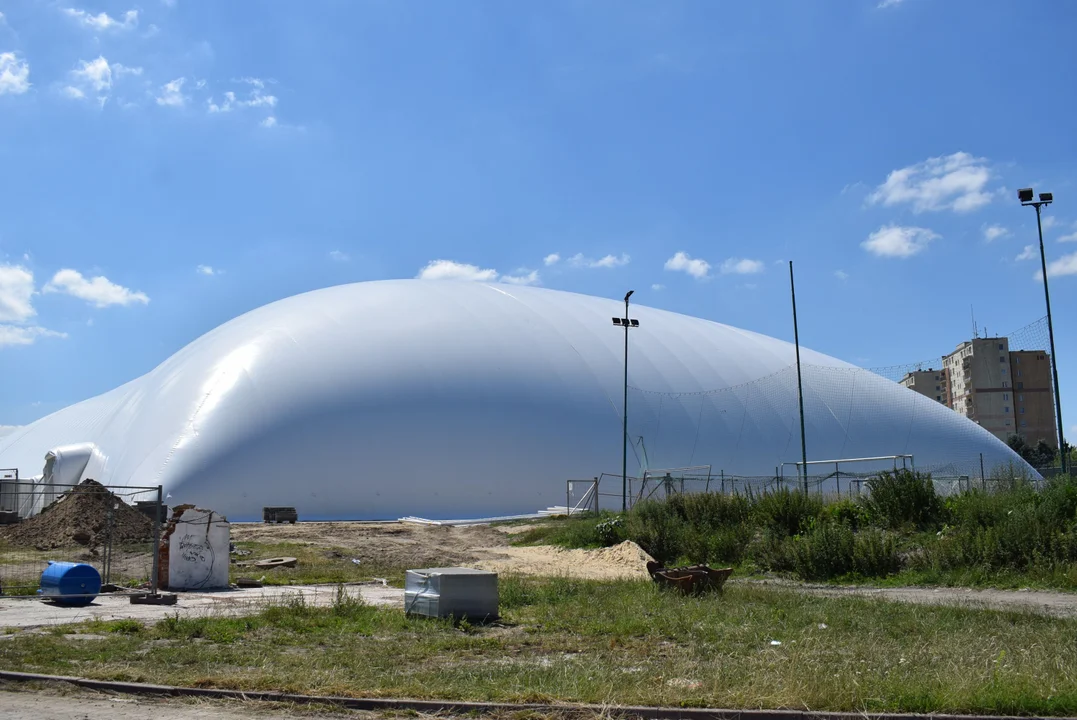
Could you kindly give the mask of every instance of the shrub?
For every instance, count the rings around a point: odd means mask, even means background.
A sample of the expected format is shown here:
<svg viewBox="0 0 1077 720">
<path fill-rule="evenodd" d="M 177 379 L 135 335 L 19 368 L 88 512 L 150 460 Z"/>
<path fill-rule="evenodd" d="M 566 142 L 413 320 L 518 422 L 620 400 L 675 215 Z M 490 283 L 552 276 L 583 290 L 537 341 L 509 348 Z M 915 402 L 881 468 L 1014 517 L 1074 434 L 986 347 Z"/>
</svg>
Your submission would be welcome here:
<svg viewBox="0 0 1077 720">
<path fill-rule="evenodd" d="M 825 580 L 849 574 L 854 570 L 855 544 L 853 532 L 848 526 L 834 523 L 821 523 L 808 532 L 791 539 L 794 568 L 797 575 L 806 580 Z"/>
<path fill-rule="evenodd" d="M 855 535 L 853 565 L 854 571 L 860 575 L 871 578 L 888 576 L 897 573 L 901 568 L 901 562 L 894 536 L 876 529 L 868 529 Z"/>
<path fill-rule="evenodd" d="M 627 520 L 627 536 L 632 539 L 657 561 L 664 563 L 672 562 L 682 554 L 684 546 L 684 522 L 674 511 L 667 501 L 641 501 L 634 506 Z"/>
<path fill-rule="evenodd" d="M 638 503 L 628 515 L 624 528 L 624 536 L 633 540 L 659 562 L 671 564 L 683 559 L 690 563 L 737 562 L 742 558 L 752 535 L 750 524 L 751 506 L 747 498 L 739 495 L 727 495 L 716 493 L 674 494 L 663 500 L 651 500 Z"/>
<path fill-rule="evenodd" d="M 787 536 L 793 536 L 809 528 L 811 521 L 822 515 L 823 501 L 816 496 L 787 488 L 782 488 L 775 491 L 763 494 L 754 498 L 753 511 L 758 521 L 765 529 Z"/>
<path fill-rule="evenodd" d="M 619 516 L 598 523 L 595 527 L 595 533 L 599 541 L 603 546 L 608 547 L 621 543 L 625 540 L 625 525 L 623 517 Z"/>
<path fill-rule="evenodd" d="M 866 512 L 860 504 L 850 499 L 841 499 L 826 505 L 823 509 L 823 519 L 848 526 L 855 532 L 867 523 Z"/>
<path fill-rule="evenodd" d="M 935 491 L 930 475 L 901 470 L 892 472 L 884 472 L 867 480 L 869 495 L 864 502 L 865 511 L 871 523 L 883 528 L 896 529 L 909 525 L 924 529 L 937 526 L 942 514 L 942 505 Z"/>
</svg>

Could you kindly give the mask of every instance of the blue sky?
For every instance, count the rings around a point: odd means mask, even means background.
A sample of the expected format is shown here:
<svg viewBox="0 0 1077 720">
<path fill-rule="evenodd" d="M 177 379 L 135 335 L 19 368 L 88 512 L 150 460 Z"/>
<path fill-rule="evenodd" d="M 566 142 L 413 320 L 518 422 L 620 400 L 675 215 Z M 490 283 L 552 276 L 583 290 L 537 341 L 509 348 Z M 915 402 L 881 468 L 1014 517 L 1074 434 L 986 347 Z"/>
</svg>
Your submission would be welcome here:
<svg viewBox="0 0 1077 720">
<path fill-rule="evenodd" d="M 1077 3 L 937 0 L 739 3 L 715 2 L 275 2 L 7 0 L 0 10 L 0 424 L 21 424 L 139 376 L 200 335 L 239 313 L 299 292 L 347 282 L 423 275 L 500 279 L 617 298 L 635 288 L 635 301 L 792 339 L 786 260 L 796 264 L 802 343 L 868 367 L 939 356 L 971 334 L 970 305 L 981 327 L 1004 333 L 1044 315 L 1042 288 L 1026 248 L 1035 242 L 1035 215 L 1016 202 L 1016 189 L 1028 185 L 1056 193 L 1046 237 L 1067 425 L 1077 435 L 1077 94 L 1069 74 L 1077 64 Z"/>
</svg>

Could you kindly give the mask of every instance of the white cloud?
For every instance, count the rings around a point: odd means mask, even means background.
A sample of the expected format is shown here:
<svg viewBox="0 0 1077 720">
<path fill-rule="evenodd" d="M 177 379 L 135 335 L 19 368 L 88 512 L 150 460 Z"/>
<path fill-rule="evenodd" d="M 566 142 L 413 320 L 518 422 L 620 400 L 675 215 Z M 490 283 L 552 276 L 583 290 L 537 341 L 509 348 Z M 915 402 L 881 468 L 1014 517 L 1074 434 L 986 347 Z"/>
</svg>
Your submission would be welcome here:
<svg viewBox="0 0 1077 720">
<path fill-rule="evenodd" d="M 704 279 L 708 277 L 711 266 L 707 261 L 697 258 L 693 259 L 684 252 L 677 252 L 665 262 L 664 269 L 670 271 L 682 271 L 698 279 Z"/>
<path fill-rule="evenodd" d="M 0 95 L 9 94 L 19 95 L 27 92 L 31 85 L 29 81 L 30 66 L 27 61 L 19 59 L 14 52 L 0 53 Z"/>
<path fill-rule="evenodd" d="M 904 0 L 881 0 L 877 6 L 878 9 L 882 9 L 899 6 Z"/>
<path fill-rule="evenodd" d="M 156 99 L 157 104 L 162 106 L 183 107 L 189 98 L 182 94 L 182 88 L 186 80 L 183 76 L 161 86 L 161 94 Z"/>
<path fill-rule="evenodd" d="M 1015 261 L 1023 261 L 1036 259 L 1038 255 L 1035 245 L 1026 245 L 1023 250 L 1015 259 Z"/>
<path fill-rule="evenodd" d="M 1048 275 L 1052 278 L 1071 275 L 1077 275 L 1077 252 L 1064 256 L 1048 264 Z M 1035 273 L 1035 279 L 1042 281 L 1042 271 Z"/>
<path fill-rule="evenodd" d="M 141 76 L 144 71 L 142 67 L 130 67 L 119 63 L 115 63 L 111 65 L 112 72 L 118 77 L 126 75 Z"/>
<path fill-rule="evenodd" d="M 198 265 L 196 268 L 196 272 L 200 274 L 210 276 L 217 275 L 221 274 L 222 271 L 219 270 L 207 265 Z"/>
<path fill-rule="evenodd" d="M 1010 231 L 1004 227 L 996 224 L 996 225 L 985 226 L 983 229 L 983 234 L 986 241 L 990 242 L 1009 235 Z"/>
<path fill-rule="evenodd" d="M 911 204 L 915 213 L 950 209 L 959 212 L 973 211 L 989 203 L 994 195 L 985 189 L 992 176 L 986 160 L 963 152 L 958 152 L 948 156 L 930 158 L 926 161 L 890 172 L 886 180 L 868 198 L 868 203 L 889 206 L 901 204 Z"/>
<path fill-rule="evenodd" d="M 1077 242 L 1077 232 L 1075 232 L 1070 234 L 1058 237 L 1056 241 L 1062 243 L 1067 242 Z"/>
<path fill-rule="evenodd" d="M 277 119 L 273 116 L 269 116 L 260 122 L 260 126 L 264 128 L 270 128 L 277 127 L 278 123 Z"/>
<path fill-rule="evenodd" d="M 890 225 L 884 226 L 874 232 L 860 245 L 866 250 L 880 257 L 907 258 L 915 255 L 926 249 L 931 242 L 940 236 L 928 229 L 916 227 L 907 227 Z"/>
<path fill-rule="evenodd" d="M 18 429 L 22 426 L 8 425 L 0 425 L 0 438 L 10 434 Z M 0 19 L 2 19 L 2 13 L 0 13 Z"/>
<path fill-rule="evenodd" d="M 488 282 L 493 282 L 497 280 L 499 275 L 495 269 L 481 269 L 477 266 L 448 260 L 434 260 L 421 269 L 416 278 L 430 280 L 464 280 Z"/>
<path fill-rule="evenodd" d="M 665 286 L 662 284 L 652 284 L 651 287 L 652 290 L 658 292 L 656 291 L 661 291 L 665 289 Z"/>
<path fill-rule="evenodd" d="M 747 259 L 729 258 L 722 263 L 719 271 L 723 274 L 753 274 L 763 272 L 765 268 L 764 262 L 757 260 Z"/>
<path fill-rule="evenodd" d="M 834 272 L 834 276 L 838 279 L 844 281 L 848 279 L 849 275 L 844 271 L 839 269 Z"/>
<path fill-rule="evenodd" d="M 85 99 L 85 93 L 77 87 L 71 86 L 65 86 L 62 91 L 67 98 L 74 99 Z"/>
<path fill-rule="evenodd" d="M 122 21 L 115 19 L 104 12 L 94 15 L 84 10 L 67 8 L 62 11 L 68 16 L 77 20 L 82 25 L 97 30 L 129 30 L 138 26 L 139 11 L 135 10 L 129 10 L 124 13 Z"/>
<path fill-rule="evenodd" d="M 177 0 L 161 0 L 162 4 L 169 8 L 174 8 L 176 5 Z"/>
<path fill-rule="evenodd" d="M 551 253 L 545 257 L 543 262 L 547 266 L 552 266 L 556 264 L 560 261 L 561 257 L 558 253 Z"/>
<path fill-rule="evenodd" d="M 1053 216 L 1042 217 L 1041 223 L 1043 231 L 1047 231 L 1053 228 L 1057 225 L 1057 218 Z"/>
<path fill-rule="evenodd" d="M 55 274 L 51 281 L 44 286 L 43 291 L 47 293 L 63 293 L 86 301 L 99 308 L 115 305 L 127 306 L 138 303 L 149 304 L 149 297 L 144 293 L 130 290 L 114 283 L 101 275 L 88 279 L 77 271 L 70 269 L 62 269 Z"/>
<path fill-rule="evenodd" d="M 422 268 L 416 277 L 425 280 L 459 280 L 485 282 L 501 282 L 518 285 L 531 285 L 539 283 L 540 279 L 538 271 L 531 271 L 524 269 L 518 270 L 515 275 L 501 275 L 497 270 L 490 268 L 483 269 L 475 265 L 440 259 L 432 261 Z"/>
<path fill-rule="evenodd" d="M 518 271 L 516 276 L 505 275 L 500 277 L 500 281 L 510 284 L 521 285 L 533 285 L 538 284 L 540 280 L 539 275 L 537 270 L 528 271 L 522 269 Z"/>
<path fill-rule="evenodd" d="M 622 266 L 628 264 L 631 259 L 627 254 L 623 254 L 618 257 L 611 254 L 603 257 L 597 260 L 585 257 L 581 252 L 569 258 L 568 262 L 574 267 L 581 268 L 612 268 Z"/>
<path fill-rule="evenodd" d="M 8 325 L 0 325 L 0 347 L 9 346 L 24 346 L 33 344 L 38 338 L 47 337 L 66 338 L 68 334 L 49 330 L 43 327 L 33 326 L 28 327 Z"/>
<path fill-rule="evenodd" d="M 226 91 L 223 95 L 223 100 L 218 103 L 213 97 L 207 101 L 207 111 L 211 113 L 226 113 L 245 108 L 276 108 L 279 99 L 274 95 L 264 94 L 265 81 L 255 78 L 241 78 L 232 82 L 249 84 L 253 87 L 242 98 L 234 91 Z M 267 128 L 277 127 L 278 123 L 276 116 L 269 115 L 260 122 L 261 126 Z"/>
<path fill-rule="evenodd" d="M 337 250 L 333 250 L 328 253 L 329 257 L 333 260 L 337 262 L 346 262 L 350 261 L 350 257 L 347 253 Z"/>
<path fill-rule="evenodd" d="M 24 267 L 17 265 L 0 264 L 0 322 L 14 322 L 21 323 L 33 317 L 36 313 L 32 305 L 32 298 L 34 294 L 34 280 L 32 272 Z"/>
</svg>

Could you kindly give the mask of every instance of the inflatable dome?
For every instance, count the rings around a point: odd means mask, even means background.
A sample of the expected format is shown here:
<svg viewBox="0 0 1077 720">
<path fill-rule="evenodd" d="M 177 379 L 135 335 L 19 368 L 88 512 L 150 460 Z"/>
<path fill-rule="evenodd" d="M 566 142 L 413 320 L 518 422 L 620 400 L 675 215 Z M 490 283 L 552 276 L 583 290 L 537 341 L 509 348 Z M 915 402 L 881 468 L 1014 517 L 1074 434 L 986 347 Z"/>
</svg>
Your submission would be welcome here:
<svg viewBox="0 0 1077 720">
<path fill-rule="evenodd" d="M 381 519 L 412 515 L 435 519 L 491 517 L 534 512 L 566 501 L 566 481 L 621 472 L 624 330 L 610 320 L 624 314 L 624 302 L 540 288 L 450 281 L 401 280 L 357 283 L 304 293 L 251 311 L 198 338 L 147 374 L 101 396 L 70 406 L 0 438 L 0 467 L 18 468 L 22 477 L 40 474 L 47 453 L 64 446 L 93 444 L 81 476 L 114 486 L 163 486 L 171 505 L 191 502 L 238 519 L 260 518 L 262 506 L 295 506 L 301 518 Z M 801 443 L 793 344 L 718 323 L 642 306 L 632 306 L 628 384 L 629 476 L 656 468 L 706 467 L 714 476 L 773 476 L 800 458 Z M 870 372 L 801 348 L 809 461 L 911 454 L 917 468 L 979 475 L 979 462 L 1031 469 L 989 432 L 940 404 Z"/>
</svg>

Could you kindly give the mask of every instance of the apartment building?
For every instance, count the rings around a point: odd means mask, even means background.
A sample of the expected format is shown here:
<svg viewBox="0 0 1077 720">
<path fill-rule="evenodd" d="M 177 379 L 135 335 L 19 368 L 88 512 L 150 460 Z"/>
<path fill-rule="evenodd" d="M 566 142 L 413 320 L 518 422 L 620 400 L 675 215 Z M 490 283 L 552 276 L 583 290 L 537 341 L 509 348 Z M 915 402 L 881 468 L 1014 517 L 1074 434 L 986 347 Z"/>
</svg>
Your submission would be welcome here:
<svg viewBox="0 0 1077 720">
<path fill-rule="evenodd" d="M 914 371 L 905 375 L 900 384 L 944 405 L 951 406 L 948 375 L 948 369 L 937 370 L 930 368 L 926 370 Z"/>
<path fill-rule="evenodd" d="M 1019 351 L 1010 353 L 1011 374 L 1014 400 L 1015 424 L 1018 434 L 1022 435 L 1031 445 L 1043 440 L 1053 447 L 1057 447 L 1057 436 L 1050 356 L 1043 351 Z"/>
<path fill-rule="evenodd" d="M 1004 337 L 978 338 L 959 344 L 954 352 L 944 357 L 942 372 L 920 371 L 907 374 L 901 384 L 947 405 L 980 425 L 1004 441 L 1011 435 L 1020 434 L 1032 445 L 1042 439 L 1054 447 L 1057 442 L 1049 357 L 1042 351 L 1010 351 L 1008 339 Z"/>
</svg>

